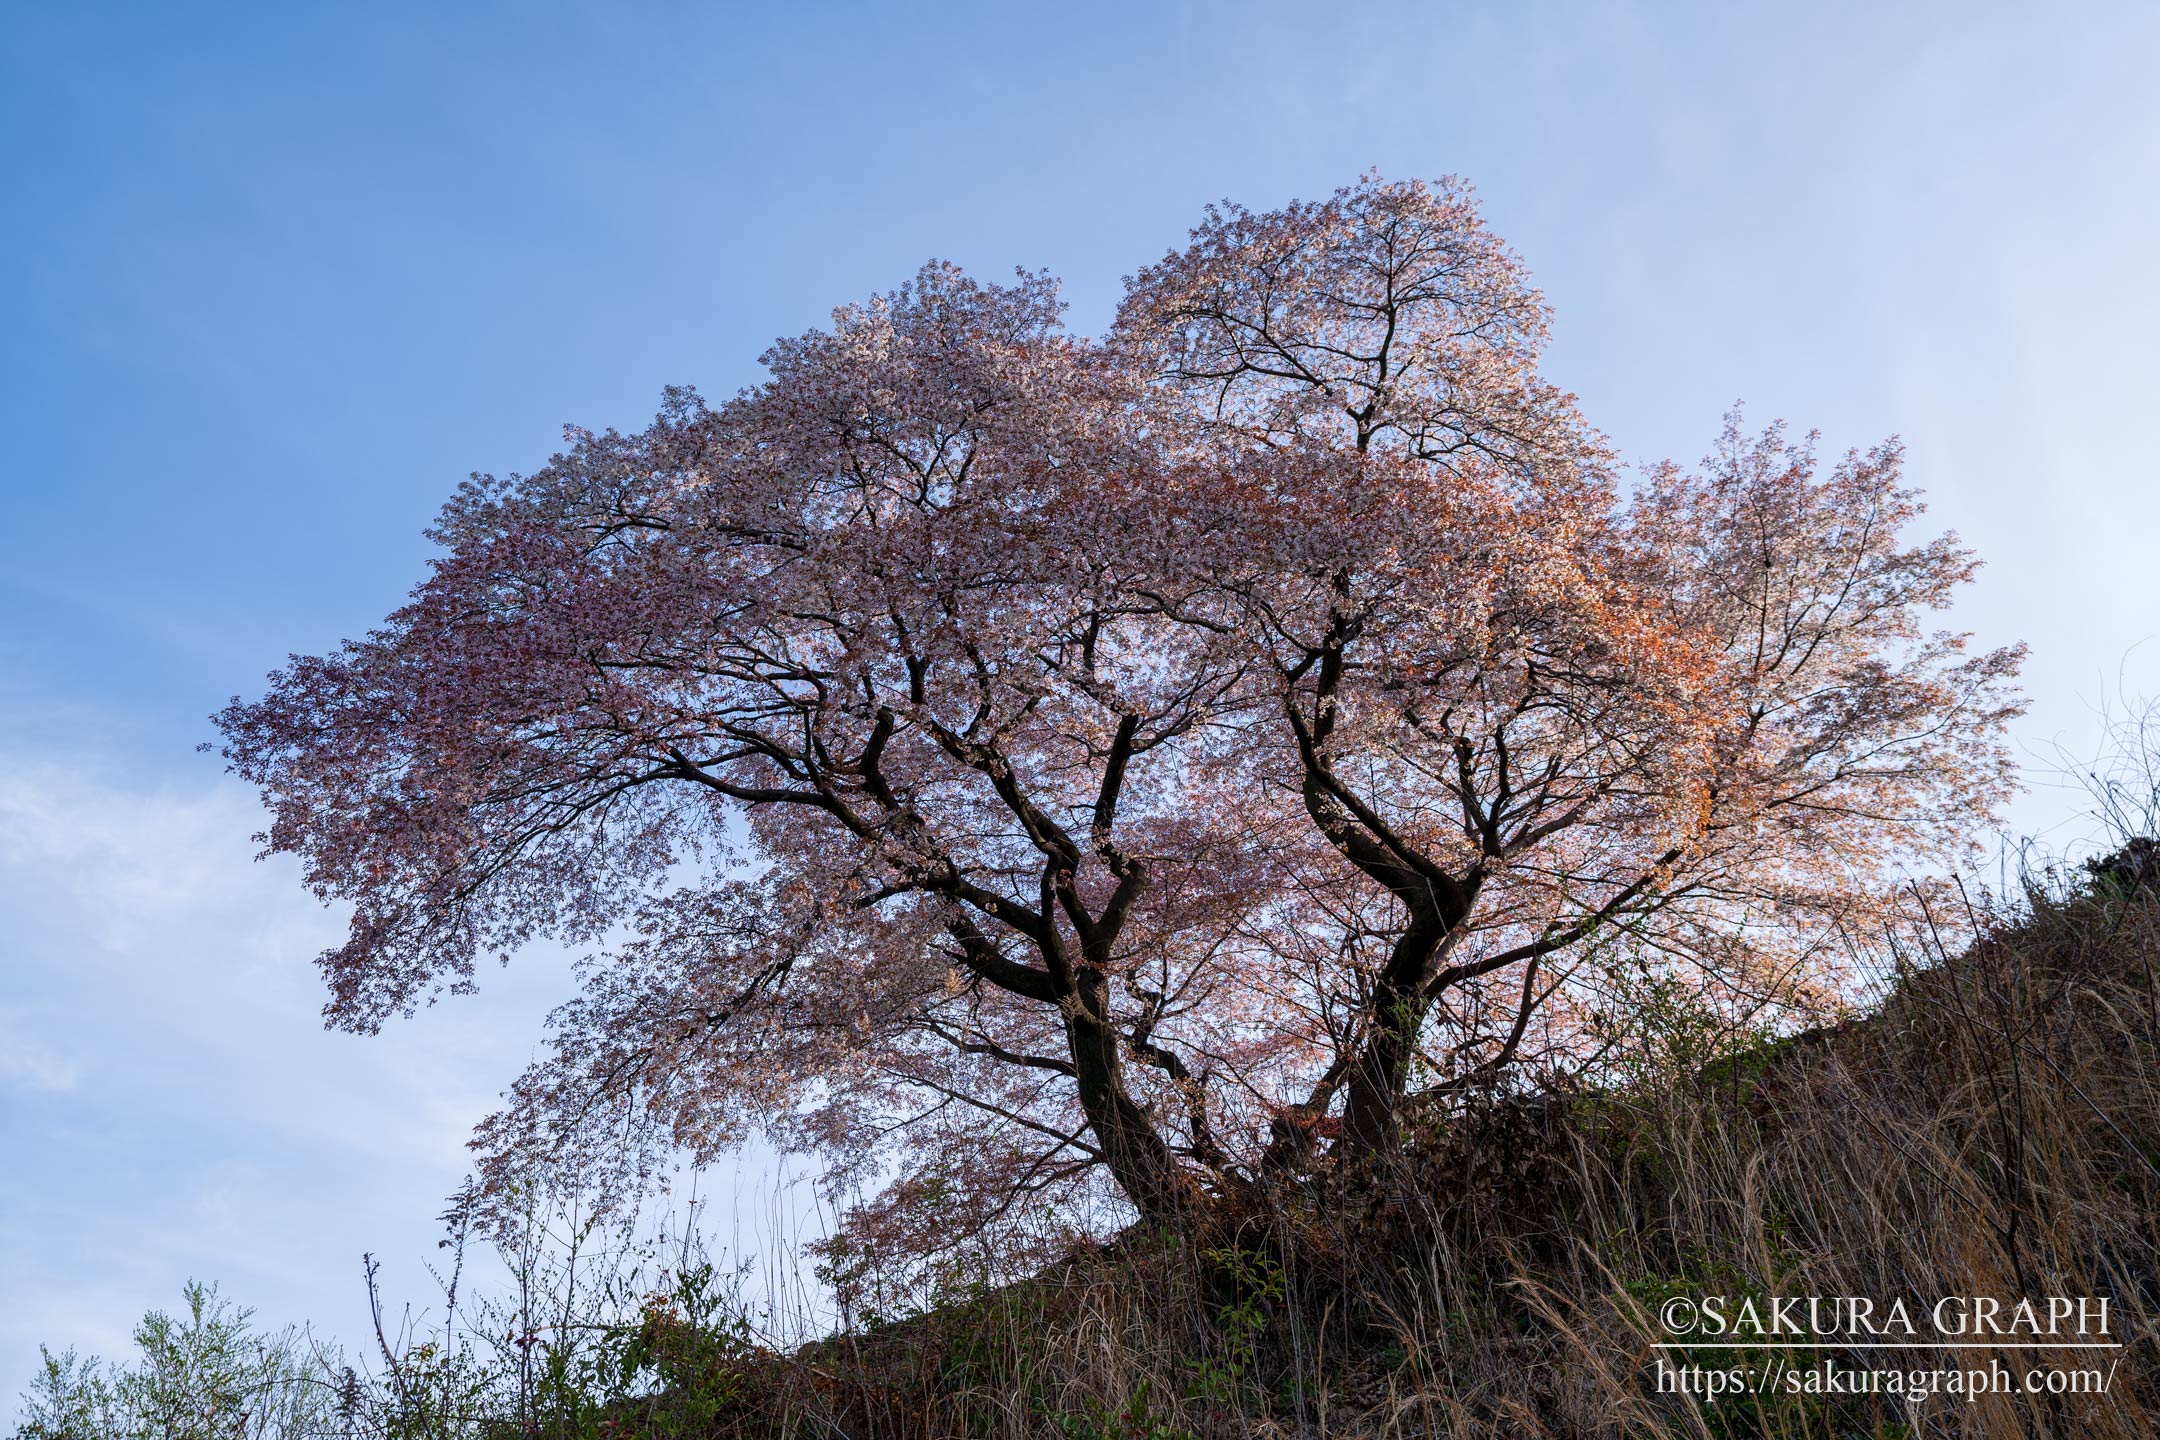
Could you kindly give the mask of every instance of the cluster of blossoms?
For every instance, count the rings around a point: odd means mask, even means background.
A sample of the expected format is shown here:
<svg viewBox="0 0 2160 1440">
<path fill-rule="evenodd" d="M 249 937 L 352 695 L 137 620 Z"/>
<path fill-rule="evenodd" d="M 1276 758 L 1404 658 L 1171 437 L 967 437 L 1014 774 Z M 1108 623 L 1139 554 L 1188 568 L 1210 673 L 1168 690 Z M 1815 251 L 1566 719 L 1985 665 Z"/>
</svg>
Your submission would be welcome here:
<svg viewBox="0 0 2160 1440">
<path fill-rule="evenodd" d="M 1169 1216 L 1265 1178 L 1390 1145 L 1408 1107 L 1513 1076 L 1594 1069 L 1633 980 L 1673 981 L 1736 1023 L 1836 1001 L 1840 931 L 1891 904 L 1893 868 L 1950 858 L 2004 797 L 2016 651 L 1977 655 L 1922 623 L 1975 568 L 1952 539 L 1904 540 L 1917 509 L 1892 445 L 1821 467 L 1809 443 L 1728 429 L 1702 468 L 1660 467 L 1631 487 L 1572 399 L 1538 376 L 1547 309 L 1461 187 L 1366 181 L 1315 205 L 1211 212 L 1188 245 L 1135 276 L 1108 336 L 1072 337 L 1047 276 L 987 286 L 945 265 L 764 355 L 769 380 L 717 407 L 678 391 L 643 434 L 583 434 L 538 474 L 469 482 L 433 530 L 444 552 L 409 603 L 366 639 L 292 665 L 220 716 L 230 762 L 271 804 L 270 850 L 300 855 L 320 896 L 352 905 L 349 938 L 322 957 L 333 1023 L 369 1030 L 541 933 L 594 949 L 550 1046 L 480 1133 L 485 1199 L 537 1163 L 564 1167 L 617 1196 L 756 1133 L 823 1156 L 859 1239 L 931 1247 L 965 1235 L 1015 1235 L 1044 1213 Z"/>
</svg>

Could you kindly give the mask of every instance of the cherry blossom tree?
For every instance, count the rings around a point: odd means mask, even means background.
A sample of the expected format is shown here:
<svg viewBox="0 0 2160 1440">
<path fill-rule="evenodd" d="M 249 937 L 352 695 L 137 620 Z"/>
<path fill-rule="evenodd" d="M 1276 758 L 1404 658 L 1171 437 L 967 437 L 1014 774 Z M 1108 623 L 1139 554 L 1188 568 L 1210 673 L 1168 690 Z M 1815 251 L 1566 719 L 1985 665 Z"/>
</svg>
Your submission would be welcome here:
<svg viewBox="0 0 2160 1440">
<path fill-rule="evenodd" d="M 1897 866 L 1947 858 L 2003 797 L 2013 651 L 1975 657 L 1920 624 L 1973 569 L 1952 540 L 1901 541 L 1918 509 L 1891 446 L 1820 471 L 1809 446 L 1729 431 L 1700 472 L 1664 466 L 1627 491 L 1602 440 L 1537 370 L 1546 307 L 1461 188 L 1363 182 L 1318 205 L 1213 212 L 1186 247 L 1139 274 L 1101 344 L 1067 335 L 1047 277 L 983 286 L 945 265 L 766 354 L 768 381 L 715 408 L 682 390 L 642 434 L 583 434 L 535 475 L 474 479 L 443 511 L 433 572 L 382 628 L 328 656 L 299 658 L 219 716 L 231 764 L 271 805 L 268 851 L 298 855 L 317 894 L 353 907 L 347 940 L 322 956 L 332 1024 L 367 1032 L 543 934 L 591 951 L 550 1047 L 478 1136 L 491 1194 L 540 1160 L 618 1195 L 757 1132 L 824 1157 L 862 1236 L 927 1244 L 1018 1229 L 1053 1204 L 1170 1219 L 1313 1157 L 1331 1131 L 1351 1153 L 1384 1149 L 1408 1106 L 1538 1064 L 1586 1063 L 1613 967 L 1656 965 L 1759 1004 L 1803 1005 L 1837 989 L 1831 930 L 1881 905 Z"/>
<path fill-rule="evenodd" d="M 1825 928 L 1884 901 L 1884 876 L 1953 859 L 2006 793 L 2011 773 L 2000 740 L 2021 649 L 1968 658 L 1961 636 L 1923 636 L 1919 622 L 1976 569 L 1951 536 L 1901 549 L 1900 532 L 1920 511 L 1891 444 L 1818 477 L 1811 448 L 1727 431 L 1704 474 L 1661 467 L 1638 496 L 1620 497 L 1603 444 L 1534 368 L 1547 327 L 1544 305 L 1459 188 L 1367 182 L 1325 201 L 1258 217 L 1235 207 L 1212 212 L 1189 246 L 1135 277 L 1117 327 L 1126 362 L 1183 399 L 1212 463 L 1186 467 L 1216 493 L 1224 472 L 1263 477 L 1219 502 L 1202 529 L 1226 538 L 1182 605 L 1193 621 L 1241 634 L 1268 689 L 1273 743 L 1315 826 L 1355 870 L 1394 901 L 1380 957 L 1348 968 L 1357 990 L 1337 1060 L 1283 1120 L 1293 1146 L 1343 1091 L 1343 1132 L 1355 1149 L 1386 1144 L 1436 1005 L 1458 1039 L 1439 1090 L 1491 1073 L 1517 1057 L 1529 1027 L 1595 951 L 1680 964 L 1729 992 L 1799 1000 L 1828 970 Z M 1490 982 L 1512 975 L 1514 1002 L 1495 1007 Z"/>
<path fill-rule="evenodd" d="M 904 1106 L 927 1097 L 977 1182 L 995 1173 L 1019 1189 L 1102 1168 L 1145 1214 L 1176 1210 L 1192 1183 L 1152 1109 L 1182 1113 L 1186 1159 L 1222 1163 L 1188 1054 L 1236 1064 L 1258 1041 L 1238 1000 L 1221 995 L 1239 915 L 1266 900 L 1237 803 L 1215 797 L 1210 752 L 1235 740 L 1210 718 L 1234 701 L 1243 662 L 1209 633 L 1162 618 L 1131 582 L 1130 543 L 1095 483 L 1154 463 L 1132 426 L 1129 379 L 1054 329 L 1058 306 L 1047 280 L 986 288 L 932 265 L 909 287 L 767 354 L 772 382 L 715 412 L 683 393 L 643 436 L 586 436 L 536 476 L 469 484 L 434 532 L 448 555 L 386 629 L 330 658 L 295 660 L 265 700 L 225 712 L 235 765 L 264 786 L 276 811 L 270 846 L 304 855 L 317 890 L 355 904 L 350 940 L 324 957 L 334 1022 L 362 1030 L 543 930 L 586 942 L 625 922 L 645 932 L 561 1019 L 564 1065 L 529 1078 L 498 1135 L 590 1081 L 638 1088 L 694 1151 L 724 1142 L 748 1115 L 869 1166 L 890 1127 L 939 1128 Z M 963 1114 L 1034 1146 L 988 1162 Z M 707 878 L 668 889 L 698 859 Z"/>
</svg>

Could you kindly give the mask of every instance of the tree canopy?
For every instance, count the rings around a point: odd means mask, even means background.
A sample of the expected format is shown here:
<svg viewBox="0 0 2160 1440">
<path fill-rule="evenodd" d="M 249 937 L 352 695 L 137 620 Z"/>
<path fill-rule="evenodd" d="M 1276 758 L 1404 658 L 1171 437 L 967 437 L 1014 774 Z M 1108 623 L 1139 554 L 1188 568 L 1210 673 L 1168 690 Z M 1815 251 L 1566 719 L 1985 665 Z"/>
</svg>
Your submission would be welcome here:
<svg viewBox="0 0 2160 1440">
<path fill-rule="evenodd" d="M 765 353 L 766 381 L 717 406 L 678 390 L 643 433 L 580 433 L 538 473 L 465 484 L 431 532 L 442 553 L 409 602 L 366 638 L 290 664 L 218 716 L 230 763 L 271 805 L 268 851 L 298 855 L 318 895 L 353 907 L 348 938 L 322 956 L 332 1024 L 369 1031 L 542 934 L 591 950 L 549 1047 L 477 1138 L 494 1184 L 543 1159 L 627 1192 L 684 1152 L 705 1159 L 754 1132 L 824 1157 L 859 1238 L 927 1245 L 1012 1226 L 1055 1202 L 1166 1217 L 1267 1177 L 1390 1146 L 1406 1110 L 1472 1087 L 1596 1067 L 1633 977 L 1660 976 L 1724 1015 L 1793 1017 L 1842 993 L 1840 933 L 1892 906 L 1900 874 L 1954 860 L 2007 794 L 2017 650 L 1978 654 L 1926 623 L 1976 567 L 1952 537 L 1909 538 L 1920 509 L 1893 442 L 1824 465 L 1808 440 L 1728 424 L 1705 463 L 1626 476 L 1604 440 L 1538 369 L 1548 310 L 1462 185 L 1362 181 L 1317 204 L 1211 211 L 1187 244 L 1131 278 L 1114 326 L 1097 341 L 1068 334 L 1048 276 L 984 285 L 944 264 Z"/>
</svg>

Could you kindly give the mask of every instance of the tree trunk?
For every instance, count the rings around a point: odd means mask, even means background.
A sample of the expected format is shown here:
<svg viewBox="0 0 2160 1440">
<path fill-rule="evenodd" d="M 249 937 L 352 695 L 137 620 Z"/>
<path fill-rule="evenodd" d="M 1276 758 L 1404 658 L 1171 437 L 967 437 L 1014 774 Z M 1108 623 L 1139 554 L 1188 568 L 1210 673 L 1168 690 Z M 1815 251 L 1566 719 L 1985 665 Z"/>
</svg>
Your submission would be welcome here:
<svg viewBox="0 0 2160 1440">
<path fill-rule="evenodd" d="M 1145 1110 L 1131 1096 L 1126 1085 L 1117 1031 L 1088 1013 L 1067 1015 L 1066 1027 L 1080 1103 L 1108 1170 L 1145 1220 L 1170 1221 L 1191 1215 L 1200 1197 Z M 1083 994 L 1083 1009 L 1094 997 Z"/>
<path fill-rule="evenodd" d="M 1341 1142 L 1347 1156 L 1369 1156 L 1393 1149 L 1399 1140 L 1398 1112 L 1406 1087 L 1409 1068 L 1427 1007 L 1421 996 L 1415 993 L 1386 995 L 1372 1035 L 1351 1071 L 1346 1088 Z"/>
<path fill-rule="evenodd" d="M 1341 1143 L 1348 1156 L 1368 1156 L 1393 1148 L 1398 1138 L 1398 1111 L 1428 1006 L 1423 991 L 1432 958 L 1437 954 L 1449 926 L 1438 914 L 1429 911 L 1413 917 L 1411 925 L 1398 939 L 1376 983 L 1373 999 L 1372 1029 L 1347 1078 Z"/>
</svg>

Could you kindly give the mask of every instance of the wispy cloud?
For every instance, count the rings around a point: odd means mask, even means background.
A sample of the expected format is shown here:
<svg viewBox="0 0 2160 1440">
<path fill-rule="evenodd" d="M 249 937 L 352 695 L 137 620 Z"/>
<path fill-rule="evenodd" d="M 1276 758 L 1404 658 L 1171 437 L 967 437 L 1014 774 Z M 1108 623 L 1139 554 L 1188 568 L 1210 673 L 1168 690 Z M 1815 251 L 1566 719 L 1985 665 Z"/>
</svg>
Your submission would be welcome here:
<svg viewBox="0 0 2160 1440">
<path fill-rule="evenodd" d="M 338 933 L 340 919 L 314 903 L 289 865 L 253 861 L 260 810 L 244 788 L 205 773 L 198 783 L 134 786 L 123 756 L 0 753 L 0 912 L 10 916 L 1 965 L 10 986 L 0 1028 L 0 1229 L 16 1238 L 18 1260 L 0 1271 L 0 1395 L 29 1375 L 38 1342 L 112 1349 L 147 1306 L 169 1304 L 188 1275 L 218 1280 L 270 1320 L 309 1320 L 358 1334 L 357 1264 L 363 1249 L 418 1263 L 433 1253 L 434 1216 L 465 1170 L 464 1137 L 532 1053 L 544 1013 L 568 984 L 561 956 L 539 953 L 466 999 L 367 1039 L 324 1032 L 312 957 Z"/>
<path fill-rule="evenodd" d="M 39 1040 L 22 1033 L 18 1022 L 11 1011 L 0 1009 L 0 1091 L 11 1090 L 33 1093 L 59 1093 L 74 1090 L 80 1078 L 80 1068 L 76 1063 Z"/>
</svg>

